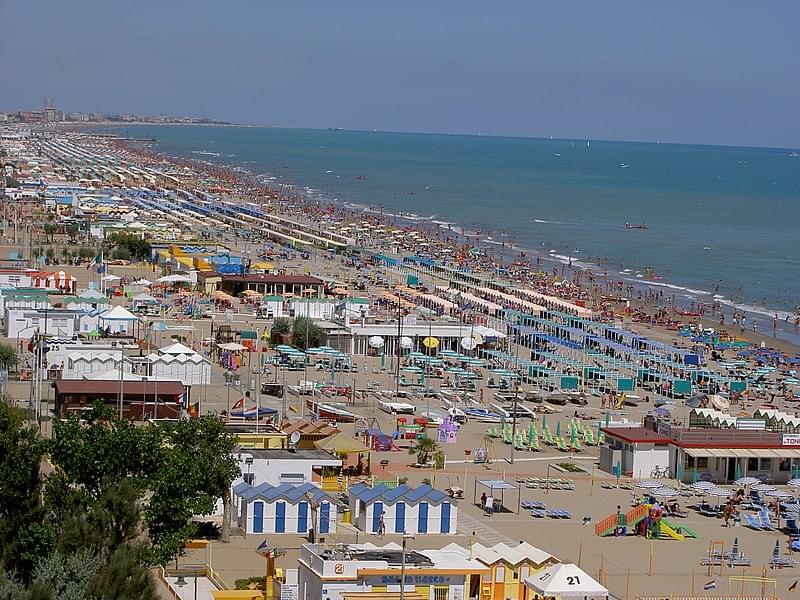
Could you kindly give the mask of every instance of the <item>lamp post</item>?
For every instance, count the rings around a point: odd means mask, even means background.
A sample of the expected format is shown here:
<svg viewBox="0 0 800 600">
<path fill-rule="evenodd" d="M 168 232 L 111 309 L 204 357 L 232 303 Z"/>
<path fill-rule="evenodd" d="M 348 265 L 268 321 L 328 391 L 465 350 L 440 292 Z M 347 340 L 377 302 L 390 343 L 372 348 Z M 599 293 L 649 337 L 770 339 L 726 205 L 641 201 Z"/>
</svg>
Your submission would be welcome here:
<svg viewBox="0 0 800 600">
<path fill-rule="evenodd" d="M 175 583 L 176 586 L 181 588 L 187 585 L 188 583 L 183 575 L 179 575 Z M 193 577 L 194 583 L 194 589 L 193 600 L 197 600 L 197 576 L 196 573 Z"/>
<path fill-rule="evenodd" d="M 407 541 L 411 539 L 415 539 L 415 536 L 404 532 L 402 539 L 401 562 L 400 590 L 400 600 L 405 600 L 405 590 L 404 592 L 405 585 L 404 583 L 405 577 L 406 557 Z"/>
</svg>

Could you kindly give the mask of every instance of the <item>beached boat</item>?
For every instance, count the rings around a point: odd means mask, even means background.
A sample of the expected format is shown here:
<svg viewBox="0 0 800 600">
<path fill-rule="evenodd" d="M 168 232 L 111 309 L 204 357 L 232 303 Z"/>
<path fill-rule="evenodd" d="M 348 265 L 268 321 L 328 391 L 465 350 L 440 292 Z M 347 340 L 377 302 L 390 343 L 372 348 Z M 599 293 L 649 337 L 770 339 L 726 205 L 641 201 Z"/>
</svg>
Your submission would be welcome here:
<svg viewBox="0 0 800 600">
<path fill-rule="evenodd" d="M 433 411 L 424 411 L 419 415 L 426 418 L 429 426 L 437 426 L 441 425 L 444 421 L 444 416 L 440 413 Z"/>
<path fill-rule="evenodd" d="M 507 420 L 512 419 L 515 414 L 517 419 L 525 418 L 536 419 L 536 413 L 529 408 L 518 402 L 516 406 L 516 411 L 513 404 L 507 404 L 491 403 L 490 406 L 497 412 Z"/>
<path fill-rule="evenodd" d="M 713 407 L 720 411 L 725 411 L 729 409 L 730 405 L 729 399 L 719 395 L 713 395 L 710 399 L 711 403 Z"/>
<path fill-rule="evenodd" d="M 331 420 L 336 422 L 349 423 L 354 422 L 359 416 L 335 404 L 322 402 L 309 397 L 306 401 L 306 405 L 309 410 L 317 415 L 319 419 Z"/>
<path fill-rule="evenodd" d="M 569 398 L 569 394 L 562 390 L 554 390 L 545 394 L 544 399 L 548 403 L 561 406 L 565 406 Z"/>
<path fill-rule="evenodd" d="M 268 417 L 274 417 L 278 411 L 274 409 L 266 407 L 258 407 L 254 406 L 244 410 L 232 410 L 229 415 L 234 418 L 243 418 L 247 420 L 256 419 L 262 419 Z"/>
<path fill-rule="evenodd" d="M 408 414 L 412 415 L 415 414 L 416 407 L 414 405 L 402 402 L 398 402 L 389 400 L 379 400 L 378 405 L 381 410 L 389 414 Z"/>
<path fill-rule="evenodd" d="M 503 419 L 502 415 L 485 409 L 475 408 L 467 408 L 462 411 L 469 419 L 487 423 L 500 423 Z"/>
</svg>

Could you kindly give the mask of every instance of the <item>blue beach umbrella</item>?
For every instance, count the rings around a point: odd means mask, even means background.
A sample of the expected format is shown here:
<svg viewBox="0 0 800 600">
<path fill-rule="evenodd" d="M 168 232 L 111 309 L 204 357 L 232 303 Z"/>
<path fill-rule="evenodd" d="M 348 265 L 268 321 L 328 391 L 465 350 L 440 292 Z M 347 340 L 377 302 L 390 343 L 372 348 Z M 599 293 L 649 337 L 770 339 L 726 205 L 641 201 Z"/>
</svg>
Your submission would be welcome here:
<svg viewBox="0 0 800 600">
<path fill-rule="evenodd" d="M 556 430 L 556 437 L 560 437 L 561 435 L 561 430 L 560 421 L 557 421 Z"/>
</svg>

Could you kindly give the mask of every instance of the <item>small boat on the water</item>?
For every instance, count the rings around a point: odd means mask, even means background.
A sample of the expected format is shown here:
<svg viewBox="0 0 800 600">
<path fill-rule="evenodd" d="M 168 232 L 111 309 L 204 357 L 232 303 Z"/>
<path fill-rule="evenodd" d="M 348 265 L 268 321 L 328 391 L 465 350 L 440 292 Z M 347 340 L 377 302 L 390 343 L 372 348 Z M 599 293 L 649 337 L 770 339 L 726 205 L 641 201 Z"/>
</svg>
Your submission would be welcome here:
<svg viewBox="0 0 800 600">
<path fill-rule="evenodd" d="M 624 228 L 630 230 L 644 230 L 649 229 L 648 225 L 645 223 L 637 223 L 639 224 L 626 222 Z"/>
<path fill-rule="evenodd" d="M 625 163 L 620 163 L 620 164 L 616 166 L 621 169 L 626 169 L 630 167 L 630 165 Z"/>
</svg>

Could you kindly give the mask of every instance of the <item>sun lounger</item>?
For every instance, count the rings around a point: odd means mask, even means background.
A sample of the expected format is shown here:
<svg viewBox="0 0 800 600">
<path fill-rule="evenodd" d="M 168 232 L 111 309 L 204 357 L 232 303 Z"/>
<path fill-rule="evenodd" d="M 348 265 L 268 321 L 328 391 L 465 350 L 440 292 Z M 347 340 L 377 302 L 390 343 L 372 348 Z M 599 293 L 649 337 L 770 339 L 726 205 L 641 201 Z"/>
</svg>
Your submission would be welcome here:
<svg viewBox="0 0 800 600">
<path fill-rule="evenodd" d="M 744 514 L 746 525 L 751 528 L 757 530 L 764 530 L 762 524 L 756 519 L 754 515 L 748 514 Z"/>
<path fill-rule="evenodd" d="M 758 519 L 761 525 L 762 525 L 762 529 L 769 530 L 774 530 L 775 528 L 773 524 L 771 523 L 769 515 L 766 509 L 761 509 L 758 514 Z"/>
</svg>

